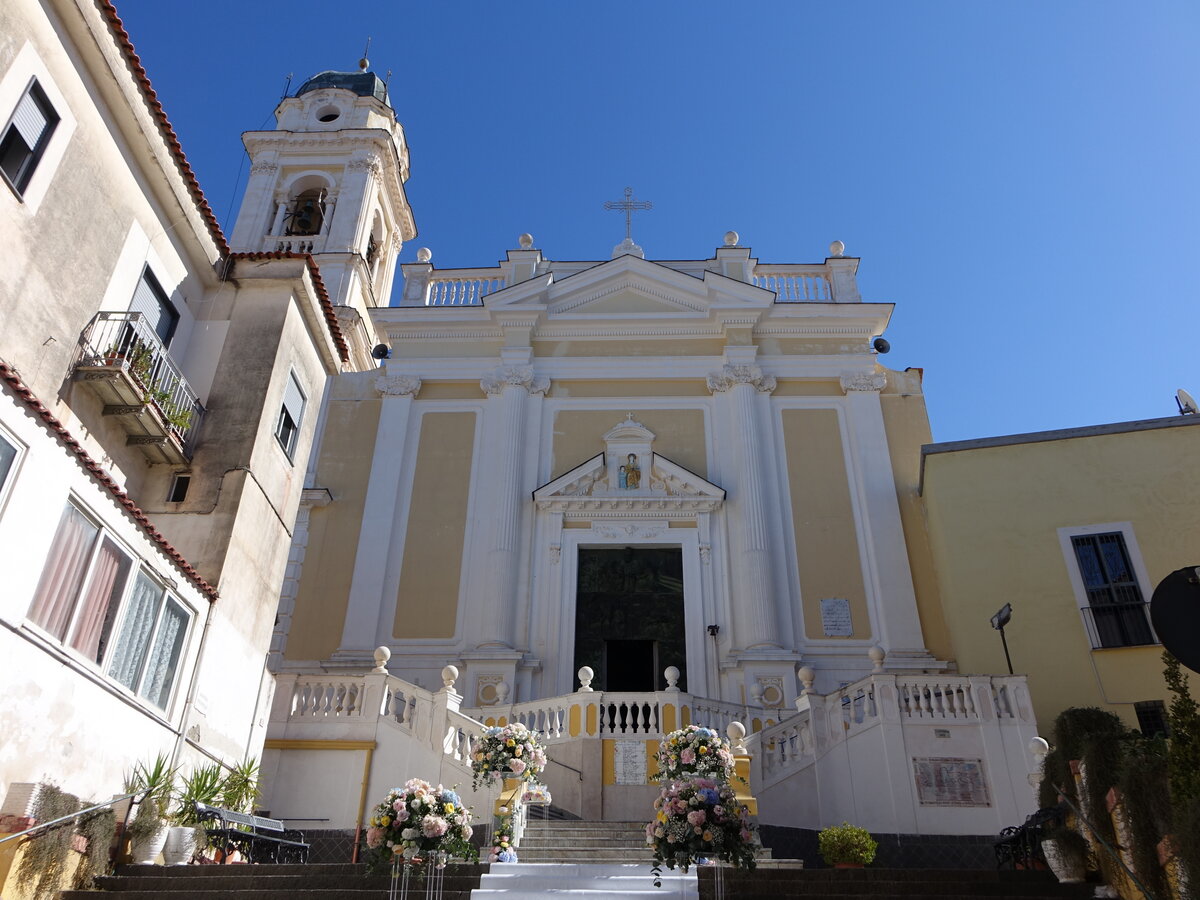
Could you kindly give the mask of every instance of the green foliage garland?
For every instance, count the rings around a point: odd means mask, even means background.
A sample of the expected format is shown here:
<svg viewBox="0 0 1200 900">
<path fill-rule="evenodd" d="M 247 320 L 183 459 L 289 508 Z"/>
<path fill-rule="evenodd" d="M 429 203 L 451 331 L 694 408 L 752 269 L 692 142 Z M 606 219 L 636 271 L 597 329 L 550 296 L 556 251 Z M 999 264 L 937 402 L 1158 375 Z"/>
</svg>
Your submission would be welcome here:
<svg viewBox="0 0 1200 900">
<path fill-rule="evenodd" d="M 1170 894 L 1164 872 L 1158 862 L 1157 845 L 1170 830 L 1171 814 L 1168 786 L 1167 751 L 1166 742 L 1161 738 L 1141 738 L 1136 736 L 1126 742 L 1124 758 L 1118 782 L 1131 835 L 1131 851 L 1135 872 L 1156 897 L 1166 897 Z"/>
<path fill-rule="evenodd" d="M 18 883 L 36 897 L 56 896 L 61 887 L 66 864 L 71 848 L 74 829 L 71 820 L 28 837 L 23 843 L 23 854 L 16 874 Z M 64 792 L 56 786 L 42 783 L 39 787 L 32 809 L 32 817 L 38 822 L 47 822 L 78 811 L 81 807 L 77 797 Z"/>
</svg>

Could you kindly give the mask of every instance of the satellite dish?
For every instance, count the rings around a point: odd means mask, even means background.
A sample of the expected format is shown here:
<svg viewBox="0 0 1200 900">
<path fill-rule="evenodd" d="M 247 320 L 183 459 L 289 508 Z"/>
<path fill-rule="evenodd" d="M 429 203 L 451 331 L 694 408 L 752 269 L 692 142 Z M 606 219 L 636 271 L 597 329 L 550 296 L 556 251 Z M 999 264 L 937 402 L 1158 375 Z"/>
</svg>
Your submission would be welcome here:
<svg viewBox="0 0 1200 900">
<path fill-rule="evenodd" d="M 372 353 L 373 358 L 380 360 L 389 359 L 391 352 L 387 344 L 380 343 L 373 348 Z"/>
<path fill-rule="evenodd" d="M 1151 622 L 1160 641 L 1183 665 L 1195 672 L 1200 672 L 1200 567 L 1188 566 L 1172 573 L 1162 580 L 1154 590 L 1150 605 Z"/>
<path fill-rule="evenodd" d="M 1177 404 L 1182 415 L 1196 415 L 1200 410 L 1196 401 L 1189 392 L 1181 388 L 1176 393 Z"/>
<path fill-rule="evenodd" d="M 873 342 L 873 347 L 876 352 L 882 354 L 887 354 L 890 350 L 890 343 L 884 337 L 877 337 Z"/>
</svg>

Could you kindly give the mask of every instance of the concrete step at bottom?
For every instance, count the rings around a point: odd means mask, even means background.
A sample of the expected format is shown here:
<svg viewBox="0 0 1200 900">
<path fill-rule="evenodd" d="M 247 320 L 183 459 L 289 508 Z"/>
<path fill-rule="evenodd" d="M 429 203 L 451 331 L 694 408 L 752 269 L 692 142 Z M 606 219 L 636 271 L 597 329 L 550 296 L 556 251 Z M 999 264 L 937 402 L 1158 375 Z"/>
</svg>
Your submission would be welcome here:
<svg viewBox="0 0 1200 900">
<path fill-rule="evenodd" d="M 574 900 L 613 900 L 617 898 L 656 898 L 686 900 L 699 900 L 696 876 L 679 873 L 664 873 L 660 887 L 655 887 L 651 865 L 573 863 L 552 865 L 523 862 L 497 865 L 481 879 L 480 887 L 471 895 L 477 900 L 492 898 L 499 900 L 535 900 L 551 895 L 565 895 Z"/>
<path fill-rule="evenodd" d="M 387 894 L 387 888 L 357 889 L 349 888 L 331 889 L 235 890 L 196 890 L 185 888 L 164 892 L 157 890 L 125 890 L 107 893 L 123 900 L 223 900 L 223 898 L 253 900 L 382 900 Z M 98 900 L 97 891 L 65 891 L 60 895 L 63 900 Z M 445 890 L 441 900 L 471 900 L 472 892 Z M 423 888 L 418 896 L 425 895 Z"/>
</svg>

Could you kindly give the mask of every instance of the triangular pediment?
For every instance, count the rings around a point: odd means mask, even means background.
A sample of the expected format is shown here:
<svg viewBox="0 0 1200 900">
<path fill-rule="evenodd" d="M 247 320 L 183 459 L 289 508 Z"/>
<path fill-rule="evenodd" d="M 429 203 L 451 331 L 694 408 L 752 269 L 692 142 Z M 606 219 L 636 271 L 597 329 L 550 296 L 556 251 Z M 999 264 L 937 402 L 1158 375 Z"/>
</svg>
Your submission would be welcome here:
<svg viewBox="0 0 1200 900">
<path fill-rule="evenodd" d="M 566 514 L 576 513 L 591 516 L 626 515 L 639 510 L 651 510 L 666 516 L 688 516 L 717 509 L 725 500 L 725 490 L 663 456 L 650 452 L 649 474 L 642 473 L 637 487 L 624 486 L 611 476 L 611 455 L 606 452 L 597 455 L 535 491 L 533 497 L 538 508 Z"/>
</svg>

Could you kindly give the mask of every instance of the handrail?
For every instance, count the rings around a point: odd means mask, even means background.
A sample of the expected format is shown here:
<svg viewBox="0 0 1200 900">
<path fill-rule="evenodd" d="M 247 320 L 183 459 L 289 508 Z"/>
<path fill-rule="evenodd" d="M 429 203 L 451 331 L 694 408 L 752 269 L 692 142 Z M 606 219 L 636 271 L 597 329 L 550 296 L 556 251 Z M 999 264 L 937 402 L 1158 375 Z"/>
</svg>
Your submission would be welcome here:
<svg viewBox="0 0 1200 900">
<path fill-rule="evenodd" d="M 580 770 L 554 759 L 547 757 L 547 763 L 553 763 L 576 773 L 580 782 L 584 782 L 584 776 L 581 770 Z"/>
<path fill-rule="evenodd" d="M 91 812 L 137 796 L 137 792 L 132 792 L 72 813 L 59 817 L 48 822 L 40 823 L 20 832 L 0 838 L 0 844 L 26 836 L 44 829 L 48 829 L 56 825 L 69 820 L 74 820 L 81 816 Z"/>
<path fill-rule="evenodd" d="M 1073 803 L 1062 788 L 1051 782 L 1051 786 L 1055 788 L 1061 800 L 1067 804 L 1075 814 L 1087 827 L 1091 831 L 1092 835 L 1124 871 L 1129 878 L 1148 900 L 1158 900 L 1152 892 L 1145 887 L 1135 874 L 1124 862 L 1117 851 L 1109 845 L 1100 834 L 1098 830 L 1083 813 L 1081 809 Z"/>
</svg>

